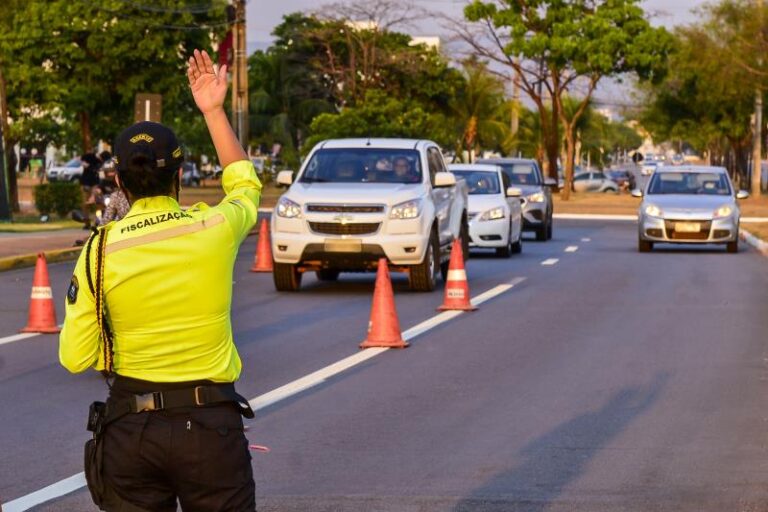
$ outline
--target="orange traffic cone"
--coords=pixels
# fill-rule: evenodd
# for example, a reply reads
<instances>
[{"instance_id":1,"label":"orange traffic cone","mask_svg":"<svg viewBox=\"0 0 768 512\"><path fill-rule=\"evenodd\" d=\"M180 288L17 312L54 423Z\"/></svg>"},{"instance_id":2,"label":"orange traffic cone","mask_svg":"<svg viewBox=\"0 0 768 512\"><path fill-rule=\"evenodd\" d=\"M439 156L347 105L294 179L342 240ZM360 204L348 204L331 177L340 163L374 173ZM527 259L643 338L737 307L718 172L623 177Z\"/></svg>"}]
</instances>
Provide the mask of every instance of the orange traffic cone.
<instances>
[{"instance_id":1,"label":"orange traffic cone","mask_svg":"<svg viewBox=\"0 0 768 512\"><path fill-rule=\"evenodd\" d=\"M438 309L438 311L454 310L469 311L477 310L477 307L471 304L468 284L464 264L463 252L460 240L456 239L453 243L446 282L444 302Z\"/></svg>"},{"instance_id":2,"label":"orange traffic cone","mask_svg":"<svg viewBox=\"0 0 768 512\"><path fill-rule=\"evenodd\" d=\"M269 230L266 219L263 219L261 224L258 238L257 249L251 272L273 272L273 266Z\"/></svg>"},{"instance_id":3,"label":"orange traffic cone","mask_svg":"<svg viewBox=\"0 0 768 512\"><path fill-rule=\"evenodd\" d=\"M405 348L410 345L403 340L401 334L387 262L386 258L381 258L379 261L367 339L361 344L360 348L382 347L391 348Z\"/></svg>"},{"instance_id":4,"label":"orange traffic cone","mask_svg":"<svg viewBox=\"0 0 768 512\"><path fill-rule=\"evenodd\" d=\"M60 329L57 324L54 306L45 257L43 253L39 253L36 264L33 282L28 320L27 326L19 332L28 333L32 332L39 333L59 333Z\"/></svg>"}]
</instances>

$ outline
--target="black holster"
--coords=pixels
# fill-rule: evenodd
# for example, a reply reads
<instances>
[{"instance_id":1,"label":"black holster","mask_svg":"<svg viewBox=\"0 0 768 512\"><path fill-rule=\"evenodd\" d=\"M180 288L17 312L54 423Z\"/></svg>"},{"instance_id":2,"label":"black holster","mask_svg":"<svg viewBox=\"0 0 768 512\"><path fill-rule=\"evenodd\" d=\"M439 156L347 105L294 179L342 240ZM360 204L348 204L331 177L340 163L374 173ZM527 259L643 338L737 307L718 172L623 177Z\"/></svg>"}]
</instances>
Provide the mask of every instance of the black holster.
<instances>
[{"instance_id":1,"label":"black holster","mask_svg":"<svg viewBox=\"0 0 768 512\"><path fill-rule=\"evenodd\" d=\"M92 497L93 503L101 509L104 500L105 488L103 478L103 431L105 426L106 408L106 404L102 402L92 402L90 406L87 426L87 430L93 433L93 437L85 443L84 452L84 470L88 488Z\"/></svg>"}]
</instances>

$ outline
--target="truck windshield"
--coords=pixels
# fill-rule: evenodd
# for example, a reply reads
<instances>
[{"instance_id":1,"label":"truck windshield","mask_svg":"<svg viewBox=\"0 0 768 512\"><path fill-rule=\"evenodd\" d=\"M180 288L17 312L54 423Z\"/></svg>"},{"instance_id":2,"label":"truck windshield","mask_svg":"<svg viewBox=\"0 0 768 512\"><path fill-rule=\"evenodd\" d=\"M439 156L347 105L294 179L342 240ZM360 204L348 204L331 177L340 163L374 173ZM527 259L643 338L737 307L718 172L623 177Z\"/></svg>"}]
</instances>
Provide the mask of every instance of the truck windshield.
<instances>
[{"instance_id":1,"label":"truck windshield","mask_svg":"<svg viewBox=\"0 0 768 512\"><path fill-rule=\"evenodd\" d=\"M726 196L731 194L731 190L726 173L682 172L656 172L653 176L647 192L649 195L664 194L707 195L721 195Z\"/></svg>"},{"instance_id":2,"label":"truck windshield","mask_svg":"<svg viewBox=\"0 0 768 512\"><path fill-rule=\"evenodd\" d=\"M299 181L303 183L390 183L413 184L422 183L422 172L418 151L402 149L358 148L322 149L315 152L305 169Z\"/></svg>"},{"instance_id":3,"label":"truck windshield","mask_svg":"<svg viewBox=\"0 0 768 512\"><path fill-rule=\"evenodd\" d=\"M488 195L501 193L497 172L462 170L452 170L451 172L458 178L464 179L468 187L468 193L471 195Z\"/></svg>"},{"instance_id":4,"label":"truck windshield","mask_svg":"<svg viewBox=\"0 0 768 512\"><path fill-rule=\"evenodd\" d=\"M541 185L539 176L533 164L523 163L507 164L509 163L501 163L499 164L509 178L511 184L518 185Z\"/></svg>"}]
</instances>

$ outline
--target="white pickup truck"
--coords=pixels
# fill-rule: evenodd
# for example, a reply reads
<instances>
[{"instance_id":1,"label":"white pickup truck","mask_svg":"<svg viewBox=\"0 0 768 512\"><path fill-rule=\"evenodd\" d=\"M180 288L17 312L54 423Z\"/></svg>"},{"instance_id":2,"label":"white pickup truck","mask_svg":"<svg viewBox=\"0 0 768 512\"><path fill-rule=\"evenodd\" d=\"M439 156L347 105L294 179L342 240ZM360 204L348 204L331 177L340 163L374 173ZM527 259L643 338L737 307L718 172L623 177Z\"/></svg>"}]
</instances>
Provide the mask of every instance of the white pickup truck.
<instances>
[{"instance_id":1,"label":"white pickup truck","mask_svg":"<svg viewBox=\"0 0 768 512\"><path fill-rule=\"evenodd\" d=\"M303 272L314 271L321 281L335 281L341 272L374 271L381 257L387 258L391 270L408 273L411 290L430 291L434 289L439 269L445 279L452 241L459 237L468 255L467 186L447 171L441 151L435 143L427 140L397 139L340 139L321 142L312 149L294 180L291 170L278 173L277 182L291 187L280 198L271 219L274 287L281 291L295 291L300 288Z\"/></svg>"}]
</instances>

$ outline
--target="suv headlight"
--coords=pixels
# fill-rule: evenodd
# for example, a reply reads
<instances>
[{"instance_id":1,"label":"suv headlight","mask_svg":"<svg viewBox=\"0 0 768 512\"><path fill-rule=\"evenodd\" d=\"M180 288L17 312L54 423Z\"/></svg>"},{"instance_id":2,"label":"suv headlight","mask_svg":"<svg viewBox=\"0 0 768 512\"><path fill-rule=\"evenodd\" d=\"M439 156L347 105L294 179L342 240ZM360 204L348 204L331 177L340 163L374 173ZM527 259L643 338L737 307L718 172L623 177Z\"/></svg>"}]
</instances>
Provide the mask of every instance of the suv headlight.
<instances>
[{"instance_id":1,"label":"suv headlight","mask_svg":"<svg viewBox=\"0 0 768 512\"><path fill-rule=\"evenodd\" d=\"M420 215L422 203L421 199L415 199L398 204L392 207L390 214L390 219L411 219L416 218Z\"/></svg>"},{"instance_id":2,"label":"suv headlight","mask_svg":"<svg viewBox=\"0 0 768 512\"><path fill-rule=\"evenodd\" d=\"M502 207L497 207L490 210L486 211L480 216L479 221L485 221L501 219L505 217L505 213Z\"/></svg>"},{"instance_id":3,"label":"suv headlight","mask_svg":"<svg viewBox=\"0 0 768 512\"><path fill-rule=\"evenodd\" d=\"M537 203L541 203L545 202L545 196L544 192L540 191L527 196L526 195L526 199L528 202Z\"/></svg>"},{"instance_id":4,"label":"suv headlight","mask_svg":"<svg viewBox=\"0 0 768 512\"><path fill-rule=\"evenodd\" d=\"M733 213L733 209L732 207L728 205L724 205L717 209L714 213L714 217L717 218L723 218L728 217Z\"/></svg>"},{"instance_id":5,"label":"suv headlight","mask_svg":"<svg viewBox=\"0 0 768 512\"><path fill-rule=\"evenodd\" d=\"M284 197L278 201L276 212L278 216L286 218L301 218L301 209L300 205Z\"/></svg>"},{"instance_id":6,"label":"suv headlight","mask_svg":"<svg viewBox=\"0 0 768 512\"><path fill-rule=\"evenodd\" d=\"M650 204L645 207L644 212L645 214L650 216L653 217L662 217L663 213L661 209L657 206L652 204Z\"/></svg>"}]
</instances>

